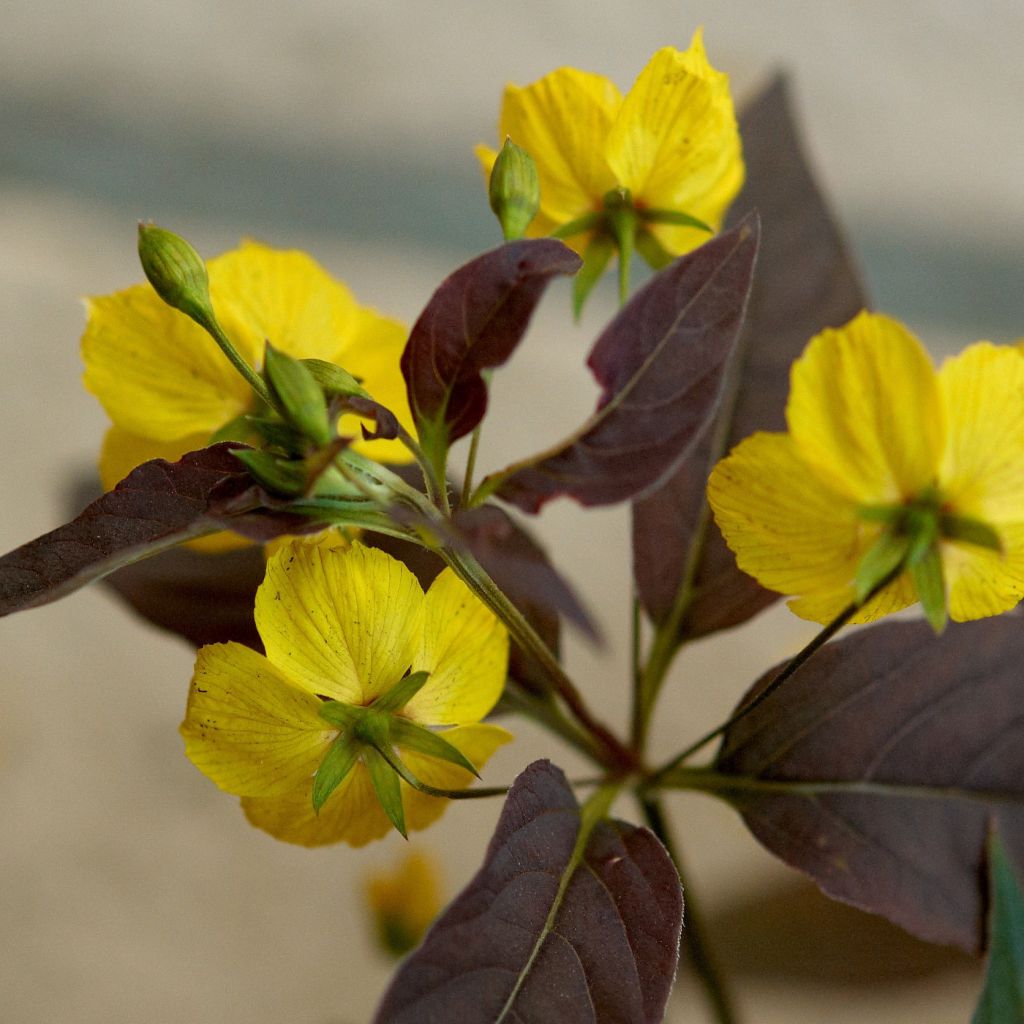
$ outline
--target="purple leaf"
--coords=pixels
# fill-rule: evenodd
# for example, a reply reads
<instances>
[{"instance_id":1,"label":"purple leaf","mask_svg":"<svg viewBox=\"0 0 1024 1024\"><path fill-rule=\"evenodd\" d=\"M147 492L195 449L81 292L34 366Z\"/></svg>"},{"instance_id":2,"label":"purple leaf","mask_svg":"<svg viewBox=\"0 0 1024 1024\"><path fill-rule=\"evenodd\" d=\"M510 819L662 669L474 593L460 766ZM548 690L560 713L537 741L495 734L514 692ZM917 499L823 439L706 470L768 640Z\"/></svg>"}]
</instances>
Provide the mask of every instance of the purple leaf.
<instances>
[{"instance_id":1,"label":"purple leaf","mask_svg":"<svg viewBox=\"0 0 1024 1024\"><path fill-rule=\"evenodd\" d=\"M657 625L666 619L689 567L692 588L682 627L683 635L693 638L743 622L778 598L760 586L739 569L708 512L705 499L706 480L715 461L743 438L758 430L785 430L784 407L788 393L789 367L810 338L824 327L843 324L865 306L864 294L839 230L819 190L801 148L784 79L777 78L748 106L740 120L748 180L733 209L741 213L757 208L763 224L763 240L745 325L729 375L730 380L718 419L663 487L635 503L633 529L634 576L644 609Z\"/></svg>"},{"instance_id":2,"label":"purple leaf","mask_svg":"<svg viewBox=\"0 0 1024 1024\"><path fill-rule=\"evenodd\" d=\"M976 953L984 947L985 845L993 820L1018 871L1024 864L1024 632L1018 615L953 626L937 639L926 624L892 623L874 627L827 646L727 733L708 786L735 805L756 837L772 852L813 878L827 895L886 917L927 941L951 944ZM772 670L752 690L747 700L776 674Z\"/></svg>"},{"instance_id":3,"label":"purple leaf","mask_svg":"<svg viewBox=\"0 0 1024 1024\"><path fill-rule=\"evenodd\" d=\"M414 325L400 363L411 406L422 434L443 434L449 443L471 432L483 417L487 404L487 389L481 371L502 365L510 356L524 334L534 310L548 283L557 275L575 273L580 264L579 257L562 243L550 238L512 242L479 256L454 272L440 285Z\"/></svg>"},{"instance_id":4,"label":"purple leaf","mask_svg":"<svg viewBox=\"0 0 1024 1024\"><path fill-rule=\"evenodd\" d=\"M545 760L529 766L511 788L482 868L431 929L422 946L401 965L375 1017L375 1024L644 1024L661 1022L676 970L682 911L682 897L675 866L651 832L619 822L601 822L586 839L582 857L574 855L581 827L580 810L562 772Z\"/></svg>"},{"instance_id":5,"label":"purple leaf","mask_svg":"<svg viewBox=\"0 0 1024 1024\"><path fill-rule=\"evenodd\" d=\"M322 527L283 509L268 507L269 499L252 481L230 450L241 446L228 442L185 455L175 464L155 459L136 468L111 491L90 504L76 519L0 557L0 616L49 603L123 566L185 541L227 527L258 540Z\"/></svg>"},{"instance_id":6,"label":"purple leaf","mask_svg":"<svg viewBox=\"0 0 1024 1024\"><path fill-rule=\"evenodd\" d=\"M742 323L758 245L759 227L754 215L732 231L717 237L660 272L621 310L595 344L587 362L603 390L595 413L575 434L548 451L515 464L491 477L491 491L532 514L550 499L564 494L587 506L609 504L632 498L658 486L695 444L713 416L722 391L724 371Z\"/></svg>"}]
</instances>

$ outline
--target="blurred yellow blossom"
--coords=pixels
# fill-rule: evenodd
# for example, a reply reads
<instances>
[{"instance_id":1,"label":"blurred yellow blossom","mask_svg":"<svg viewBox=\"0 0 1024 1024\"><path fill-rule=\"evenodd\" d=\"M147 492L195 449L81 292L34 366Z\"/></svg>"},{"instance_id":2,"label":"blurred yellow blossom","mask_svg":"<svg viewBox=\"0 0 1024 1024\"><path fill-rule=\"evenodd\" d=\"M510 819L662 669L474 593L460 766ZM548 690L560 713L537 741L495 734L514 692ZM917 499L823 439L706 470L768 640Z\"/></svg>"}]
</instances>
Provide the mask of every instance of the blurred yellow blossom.
<instances>
[{"instance_id":1,"label":"blurred yellow blossom","mask_svg":"<svg viewBox=\"0 0 1024 1024\"><path fill-rule=\"evenodd\" d=\"M504 627L449 569L440 574L425 595L408 567L379 550L356 543L344 550L327 541L288 543L270 558L256 598L255 619L267 656L235 643L210 645L198 652L183 730L187 756L221 788L240 797L249 821L278 838L311 847L343 840L357 847L385 834L393 821L401 828L423 829L443 813L449 801L414 789L381 761L381 744L421 783L441 790L463 789L473 781L471 772L447 756L478 768L511 737L503 728L481 722L501 694L507 668L508 638ZM384 811L382 789L400 805Z\"/></svg>"},{"instance_id":2,"label":"blurred yellow blossom","mask_svg":"<svg viewBox=\"0 0 1024 1024\"><path fill-rule=\"evenodd\" d=\"M643 234L648 231L668 255L680 255L708 240L706 231L686 224L642 220L645 210L687 214L716 230L745 177L741 146L727 75L709 65L699 29L685 53L668 46L655 53L625 98L607 77L571 68L559 68L529 86L506 86L499 122L499 136L523 148L536 162L541 188L540 209L527 234L546 235L592 214L598 215L622 200L639 214L645 228L636 242L644 256ZM601 220L597 216L579 225L579 230L563 237L582 254L590 241L601 234ZM476 153L488 174L497 156L496 150L479 145Z\"/></svg>"},{"instance_id":3,"label":"blurred yellow blossom","mask_svg":"<svg viewBox=\"0 0 1024 1024\"><path fill-rule=\"evenodd\" d=\"M442 887L439 866L436 860L419 849L412 849L392 868L373 872L367 876L365 883L366 898L378 942L385 951L395 956L402 956L418 945L442 907Z\"/></svg>"},{"instance_id":4,"label":"blurred yellow blossom","mask_svg":"<svg viewBox=\"0 0 1024 1024\"><path fill-rule=\"evenodd\" d=\"M934 626L940 628L946 612L958 622L993 615L1011 609L1024 594L1024 361L1015 349L977 342L935 370L920 342L900 323L882 315L863 312L846 326L817 334L793 368L786 414L788 433L758 433L745 440L713 470L707 491L717 522L740 567L767 587L796 597L789 606L799 616L824 624L894 571L899 575L859 611L852 621L867 622L921 600Z\"/></svg>"}]
</instances>

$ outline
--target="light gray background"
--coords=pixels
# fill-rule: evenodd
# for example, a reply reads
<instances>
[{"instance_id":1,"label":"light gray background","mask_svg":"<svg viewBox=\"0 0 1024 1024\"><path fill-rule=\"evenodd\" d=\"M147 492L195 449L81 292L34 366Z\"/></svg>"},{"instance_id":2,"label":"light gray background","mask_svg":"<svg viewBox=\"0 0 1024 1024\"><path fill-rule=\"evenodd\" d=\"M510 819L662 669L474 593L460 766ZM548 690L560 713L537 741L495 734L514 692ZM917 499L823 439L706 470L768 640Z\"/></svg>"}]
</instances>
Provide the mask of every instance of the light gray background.
<instances>
[{"instance_id":1,"label":"light gray background","mask_svg":"<svg viewBox=\"0 0 1024 1024\"><path fill-rule=\"evenodd\" d=\"M108 292L140 279L133 252L135 220L150 217L187 235L211 256L251 234L275 245L306 247L368 303L411 321L445 272L496 241L471 145L493 140L501 87L567 64L610 74L625 90L656 47L685 44L701 23L712 62L730 71L741 98L777 66L791 69L814 161L859 252L878 307L907 320L937 352L983 337L1002 343L1023 335L1024 135L1021 118L1024 9L1019 2L693 2L345 3L308 0L270 7L228 2L16 2L0 9L0 546L5 551L64 519L71 481L93 460L106 421L79 383L80 295ZM400 852L396 837L361 852L288 848L247 827L238 808L186 763L177 734L192 660L186 646L134 621L106 595L93 589L59 604L0 622L5 698L0 727L0 1021L346 1023L366 1021L390 971L372 945L354 893L364 871ZM482 461L492 467L556 439L590 410L596 392L580 364L613 303L607 290L597 295L580 329L569 325L567 289L554 289L515 363L497 379ZM562 502L546 511L537 527L609 632L611 649L601 656L570 642L569 664L608 719L624 723L629 520L623 510L582 513ZM665 754L721 717L760 670L796 647L809 630L778 607L745 629L688 652L674 673L655 741ZM961 1022L968 1018L977 978L961 972L868 994L744 979L739 996L751 1022ZM712 914L747 886L784 880L787 873L751 842L732 813L706 799L673 800L681 837ZM477 865L498 805L457 805L422 841L443 859L451 893ZM525 728L488 768L489 780L504 780L542 753L577 767L555 744ZM700 1021L699 999L684 979L669 1019Z\"/></svg>"}]
</instances>

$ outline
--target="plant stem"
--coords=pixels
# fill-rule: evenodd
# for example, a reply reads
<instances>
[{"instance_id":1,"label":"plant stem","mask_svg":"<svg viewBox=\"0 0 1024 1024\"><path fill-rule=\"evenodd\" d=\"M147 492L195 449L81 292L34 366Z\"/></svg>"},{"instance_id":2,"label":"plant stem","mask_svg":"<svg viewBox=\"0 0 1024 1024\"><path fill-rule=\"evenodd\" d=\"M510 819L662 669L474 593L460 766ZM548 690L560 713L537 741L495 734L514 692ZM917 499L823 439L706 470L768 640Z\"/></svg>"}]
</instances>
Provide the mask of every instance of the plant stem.
<instances>
[{"instance_id":1,"label":"plant stem","mask_svg":"<svg viewBox=\"0 0 1024 1024\"><path fill-rule=\"evenodd\" d=\"M459 506L463 508L468 507L469 498L472 493L472 485L482 425L478 423L472 433Z\"/></svg>"},{"instance_id":2,"label":"plant stem","mask_svg":"<svg viewBox=\"0 0 1024 1024\"><path fill-rule=\"evenodd\" d=\"M214 318L202 324L230 362L247 382L256 394L268 407L280 411L279 403L275 401L262 377L243 359L223 330Z\"/></svg>"},{"instance_id":3,"label":"plant stem","mask_svg":"<svg viewBox=\"0 0 1024 1024\"><path fill-rule=\"evenodd\" d=\"M584 729L593 736L603 750L603 762L613 769L628 771L638 768L638 759L633 751L620 740L590 712L575 685L562 668L556 657L522 614L494 582L471 554L449 548L441 548L438 553L453 570L491 609L507 627L513 639L526 653L534 658L551 681L568 709Z\"/></svg>"},{"instance_id":4,"label":"plant stem","mask_svg":"<svg viewBox=\"0 0 1024 1024\"><path fill-rule=\"evenodd\" d=\"M737 1024L738 1019L729 993L707 940L702 915L695 900L692 889L686 881L679 854L670 834L660 798L648 795L640 796L641 808L648 825L666 849L675 865L684 891L685 909L684 945L691 964L701 984L718 1024Z\"/></svg>"}]
</instances>

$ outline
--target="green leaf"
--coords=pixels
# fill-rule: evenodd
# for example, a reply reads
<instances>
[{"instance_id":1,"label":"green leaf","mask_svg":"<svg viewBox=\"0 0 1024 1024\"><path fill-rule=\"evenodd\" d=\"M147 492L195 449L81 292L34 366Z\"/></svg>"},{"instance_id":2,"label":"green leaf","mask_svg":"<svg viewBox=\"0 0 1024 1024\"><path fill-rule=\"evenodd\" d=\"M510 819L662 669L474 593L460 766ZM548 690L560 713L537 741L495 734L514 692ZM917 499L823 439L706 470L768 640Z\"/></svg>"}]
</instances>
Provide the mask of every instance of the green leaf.
<instances>
[{"instance_id":1,"label":"green leaf","mask_svg":"<svg viewBox=\"0 0 1024 1024\"><path fill-rule=\"evenodd\" d=\"M300 361L279 351L267 342L265 352L265 374L280 403L282 410L292 424L305 435L321 446L327 445L332 437L326 402L323 391L310 370Z\"/></svg>"},{"instance_id":2,"label":"green leaf","mask_svg":"<svg viewBox=\"0 0 1024 1024\"><path fill-rule=\"evenodd\" d=\"M363 750L364 762L367 767L373 787L384 811L395 828L404 838L408 838L405 823L400 781L399 777L382 755L375 747L368 747Z\"/></svg>"},{"instance_id":3,"label":"green leaf","mask_svg":"<svg viewBox=\"0 0 1024 1024\"><path fill-rule=\"evenodd\" d=\"M254 416L241 417L249 427L248 436L252 436L254 431L267 446L278 448L292 455L300 455L308 445L308 440L300 431L278 419Z\"/></svg>"},{"instance_id":4,"label":"green leaf","mask_svg":"<svg viewBox=\"0 0 1024 1024\"><path fill-rule=\"evenodd\" d=\"M580 318L585 301L606 269L615 249L615 245L611 237L605 234L597 234L589 243L584 253L582 266L573 282L573 313L576 320Z\"/></svg>"},{"instance_id":5,"label":"green leaf","mask_svg":"<svg viewBox=\"0 0 1024 1024\"><path fill-rule=\"evenodd\" d=\"M947 539L961 541L1001 553L1004 549L1001 539L997 531L987 523L968 517L944 514L939 519L939 529L942 536Z\"/></svg>"},{"instance_id":6,"label":"green leaf","mask_svg":"<svg viewBox=\"0 0 1024 1024\"><path fill-rule=\"evenodd\" d=\"M937 547L933 544L918 560L910 564L910 570L920 602L927 618L936 634L941 634L948 620L944 577L941 558Z\"/></svg>"},{"instance_id":7,"label":"green leaf","mask_svg":"<svg viewBox=\"0 0 1024 1024\"><path fill-rule=\"evenodd\" d=\"M429 676L427 671L418 671L405 676L374 702L373 707L374 711L393 713L400 711L422 688Z\"/></svg>"},{"instance_id":8,"label":"green leaf","mask_svg":"<svg viewBox=\"0 0 1024 1024\"><path fill-rule=\"evenodd\" d=\"M989 840L990 909L989 914L989 955L984 989L972 1019L972 1024L1004 1024L1024 1020L1024 897L1012 866L997 835L994 831Z\"/></svg>"},{"instance_id":9,"label":"green leaf","mask_svg":"<svg viewBox=\"0 0 1024 1024\"><path fill-rule=\"evenodd\" d=\"M649 223L664 224L691 227L704 231L710 234L714 234L714 229L705 222L685 212L665 209L657 209L643 208L636 211L641 220Z\"/></svg>"},{"instance_id":10,"label":"green leaf","mask_svg":"<svg viewBox=\"0 0 1024 1024\"><path fill-rule=\"evenodd\" d=\"M348 397L355 396L367 398L371 397L367 391L361 386L361 380L335 364L323 360L310 358L299 360L309 371L313 378L325 394L331 396L339 395Z\"/></svg>"},{"instance_id":11,"label":"green leaf","mask_svg":"<svg viewBox=\"0 0 1024 1024\"><path fill-rule=\"evenodd\" d=\"M318 813L326 800L347 776L357 761L359 754L359 747L349 736L341 735L329 747L315 775L312 793L313 810Z\"/></svg>"},{"instance_id":12,"label":"green leaf","mask_svg":"<svg viewBox=\"0 0 1024 1024\"><path fill-rule=\"evenodd\" d=\"M391 725L390 733L393 742L399 746L458 766L472 773L475 777L480 778L475 766L453 745L440 734L407 720L395 719Z\"/></svg>"},{"instance_id":13,"label":"green leaf","mask_svg":"<svg viewBox=\"0 0 1024 1024\"><path fill-rule=\"evenodd\" d=\"M855 578L855 600L858 604L863 603L879 583L896 570L900 564L906 559L908 551L908 541L906 537L895 535L886 529L877 539L862 558L858 566Z\"/></svg>"}]
</instances>

